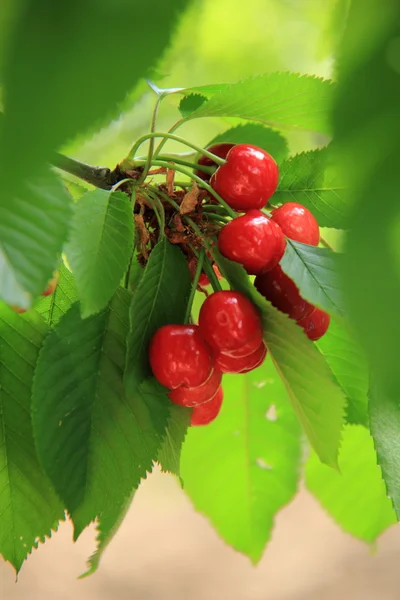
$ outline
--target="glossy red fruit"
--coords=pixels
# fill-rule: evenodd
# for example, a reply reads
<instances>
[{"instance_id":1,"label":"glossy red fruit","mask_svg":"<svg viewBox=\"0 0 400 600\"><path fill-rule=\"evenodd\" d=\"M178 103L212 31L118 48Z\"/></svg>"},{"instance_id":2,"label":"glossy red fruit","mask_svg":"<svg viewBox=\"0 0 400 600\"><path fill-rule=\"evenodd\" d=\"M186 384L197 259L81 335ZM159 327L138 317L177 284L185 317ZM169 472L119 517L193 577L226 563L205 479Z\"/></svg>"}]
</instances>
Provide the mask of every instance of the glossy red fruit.
<instances>
[{"instance_id":1,"label":"glossy red fruit","mask_svg":"<svg viewBox=\"0 0 400 600\"><path fill-rule=\"evenodd\" d=\"M272 157L265 151L257 147L245 144L239 144L230 150L226 157L226 163L218 168L212 177L210 183L214 190L235 210L244 212L253 209L259 209L265 206L268 200L276 190L279 174L277 165Z\"/></svg>"},{"instance_id":2,"label":"glossy red fruit","mask_svg":"<svg viewBox=\"0 0 400 600\"><path fill-rule=\"evenodd\" d=\"M53 294L57 286L59 281L60 275L59 271L57 270L54 274L53 278L50 280L45 290L42 294L42 296L47 296Z\"/></svg>"},{"instance_id":3,"label":"glossy red fruit","mask_svg":"<svg viewBox=\"0 0 400 600\"><path fill-rule=\"evenodd\" d=\"M220 143L212 146L206 149L212 153L221 158L225 159L230 149L234 147L235 144L229 143ZM198 161L198 164L208 167L215 166L216 169L218 165L209 157L202 155ZM205 181L209 181L212 175L203 171L197 170L195 172L196 175Z\"/></svg>"},{"instance_id":4,"label":"glossy red fruit","mask_svg":"<svg viewBox=\"0 0 400 600\"><path fill-rule=\"evenodd\" d=\"M191 325L171 325L162 326L154 335L150 343L149 354L150 365L157 380L166 387L172 389L182 386L197 387L205 383L212 374L214 362L210 350L205 343L197 326Z\"/></svg>"},{"instance_id":5,"label":"glossy red fruit","mask_svg":"<svg viewBox=\"0 0 400 600\"><path fill-rule=\"evenodd\" d=\"M311 314L315 307L302 298L296 285L283 271L279 264L271 270L257 276L255 280L255 286L259 292L277 308L296 321L305 317Z\"/></svg>"},{"instance_id":6,"label":"glossy red fruit","mask_svg":"<svg viewBox=\"0 0 400 600\"><path fill-rule=\"evenodd\" d=\"M236 218L226 224L219 233L218 246L222 255L235 262L242 264L249 274L256 275L265 270L269 270L278 264L285 252L286 241L281 229L273 220L259 210L250 210L246 214Z\"/></svg>"},{"instance_id":7,"label":"glossy red fruit","mask_svg":"<svg viewBox=\"0 0 400 600\"><path fill-rule=\"evenodd\" d=\"M300 204L292 202L289 202L272 211L271 217L280 227L285 236L296 241L315 246L319 245L320 235L319 226L314 216L310 211Z\"/></svg>"},{"instance_id":8,"label":"glossy red fruit","mask_svg":"<svg viewBox=\"0 0 400 600\"><path fill-rule=\"evenodd\" d=\"M199 316L199 326L201 334L205 340L217 353L222 352L228 354L235 353L243 356L252 352L261 344L263 335L261 319L259 312L249 299L241 293L236 291L219 291L210 295L202 305Z\"/></svg>"},{"instance_id":9,"label":"glossy red fruit","mask_svg":"<svg viewBox=\"0 0 400 600\"><path fill-rule=\"evenodd\" d=\"M192 409L191 421L191 425L194 426L206 425L213 421L218 415L220 411L223 399L223 390L220 386L218 390L212 400L196 407Z\"/></svg>"},{"instance_id":10,"label":"glossy red fruit","mask_svg":"<svg viewBox=\"0 0 400 600\"><path fill-rule=\"evenodd\" d=\"M330 321L330 315L316 307L312 314L298 321L298 325L303 328L307 336L310 340L315 341L321 338L327 331L329 327Z\"/></svg>"},{"instance_id":11,"label":"glossy red fruit","mask_svg":"<svg viewBox=\"0 0 400 600\"><path fill-rule=\"evenodd\" d=\"M257 349L249 355L244 357L234 357L220 353L216 359L216 369L217 369L224 373L246 373L260 366L265 359L267 350L263 342Z\"/></svg>"},{"instance_id":12,"label":"glossy red fruit","mask_svg":"<svg viewBox=\"0 0 400 600\"><path fill-rule=\"evenodd\" d=\"M222 380L222 373L218 370L214 370L212 374L206 382L200 386L191 388L181 386L172 390L168 395L172 402L181 406L192 407L200 405L211 400L217 392Z\"/></svg>"}]
</instances>

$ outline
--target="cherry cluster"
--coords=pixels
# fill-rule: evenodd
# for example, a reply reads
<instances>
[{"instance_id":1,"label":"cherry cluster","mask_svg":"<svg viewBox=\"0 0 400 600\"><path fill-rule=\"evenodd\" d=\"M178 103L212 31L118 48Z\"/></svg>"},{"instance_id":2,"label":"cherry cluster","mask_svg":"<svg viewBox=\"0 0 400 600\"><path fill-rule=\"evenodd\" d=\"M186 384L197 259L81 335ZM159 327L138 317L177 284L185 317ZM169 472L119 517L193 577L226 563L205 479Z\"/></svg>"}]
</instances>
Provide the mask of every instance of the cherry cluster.
<instances>
[{"instance_id":1,"label":"cherry cluster","mask_svg":"<svg viewBox=\"0 0 400 600\"><path fill-rule=\"evenodd\" d=\"M151 341L149 352L150 365L157 380L170 390L169 397L176 404L192 408L191 425L204 425L214 420L220 410L223 398L221 383L223 373L246 373L258 367L264 361L267 351L263 341L263 332L260 314L252 302L238 291L217 291L208 297L201 307L198 325L166 325L157 330Z\"/></svg>"},{"instance_id":2,"label":"cherry cluster","mask_svg":"<svg viewBox=\"0 0 400 600\"><path fill-rule=\"evenodd\" d=\"M311 212L298 203L287 203L267 214L264 207L277 188L279 175L276 163L265 150L246 144L218 144L210 147L208 151L226 161L219 166L208 156L202 156L197 164L208 168L207 172L199 170L195 174L209 184L231 209L243 213L223 225L218 234L218 249L223 256L242 265L249 275L255 276L254 284L258 291L278 309L297 322L311 340L316 341L328 330L330 316L303 299L296 285L284 272L279 264L284 254L288 238L305 244L317 246L320 240L319 226ZM223 399L221 383L223 373L246 373L260 366L266 357L267 350L264 344L261 317L257 309L247 297L236 291L217 291L207 297L201 308L198 325L166 325L156 332L150 344L149 360L154 374L158 381L169 389L169 398L176 404L192 408L191 425L207 425L218 415ZM203 273L198 281L201 287L209 282Z\"/></svg>"}]
</instances>

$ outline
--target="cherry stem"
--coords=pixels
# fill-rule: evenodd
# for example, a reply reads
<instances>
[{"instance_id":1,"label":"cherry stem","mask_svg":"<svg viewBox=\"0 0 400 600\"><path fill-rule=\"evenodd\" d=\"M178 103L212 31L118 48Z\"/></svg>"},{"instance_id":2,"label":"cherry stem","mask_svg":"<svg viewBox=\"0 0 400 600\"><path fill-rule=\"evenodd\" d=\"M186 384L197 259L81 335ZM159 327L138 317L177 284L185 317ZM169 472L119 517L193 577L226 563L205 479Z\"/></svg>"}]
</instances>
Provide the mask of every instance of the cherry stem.
<instances>
[{"instance_id":1,"label":"cherry stem","mask_svg":"<svg viewBox=\"0 0 400 600\"><path fill-rule=\"evenodd\" d=\"M320 241L321 245L333 251L334 251L334 249L324 238L320 237Z\"/></svg>"},{"instance_id":2,"label":"cherry stem","mask_svg":"<svg viewBox=\"0 0 400 600\"><path fill-rule=\"evenodd\" d=\"M206 150L205 150L198 146L189 142L183 138L170 133L156 132L153 131L139 138L130 150L128 154L127 159L134 159L136 153L141 144L153 138L161 138L174 140L195 150L199 153L208 157L214 162L219 165L223 165L226 161ZM160 150L160 146L156 152L156 156L158 156Z\"/></svg>"},{"instance_id":3,"label":"cherry stem","mask_svg":"<svg viewBox=\"0 0 400 600\"><path fill-rule=\"evenodd\" d=\"M213 210L216 212L226 213L225 207L213 204L201 204L202 208L208 210Z\"/></svg>"},{"instance_id":4,"label":"cherry stem","mask_svg":"<svg viewBox=\"0 0 400 600\"><path fill-rule=\"evenodd\" d=\"M223 222L225 223L229 221L229 218L219 214L212 213L205 211L201 213L201 214L205 216L209 219L211 220Z\"/></svg>"},{"instance_id":5,"label":"cherry stem","mask_svg":"<svg viewBox=\"0 0 400 600\"><path fill-rule=\"evenodd\" d=\"M156 159L160 153L162 148L163 148L167 141L167 138L163 138L160 142L155 151L154 156ZM171 134L177 130L185 121L185 119L179 119L168 131L168 133Z\"/></svg>"},{"instance_id":6,"label":"cherry stem","mask_svg":"<svg viewBox=\"0 0 400 600\"><path fill-rule=\"evenodd\" d=\"M197 163L190 162L180 158L176 158L172 156L168 155L159 155L156 160L161 160L186 166L199 170L208 174L213 174L215 170L212 166L210 167L204 166Z\"/></svg>"},{"instance_id":7,"label":"cherry stem","mask_svg":"<svg viewBox=\"0 0 400 600\"><path fill-rule=\"evenodd\" d=\"M203 247L199 254L198 261L195 273L193 279L191 291L186 310L184 322L185 324L189 322L190 317L193 303L200 276L202 271L205 255L205 250Z\"/></svg>"},{"instance_id":8,"label":"cherry stem","mask_svg":"<svg viewBox=\"0 0 400 600\"><path fill-rule=\"evenodd\" d=\"M216 275L211 262L205 254L203 268L215 292L223 290ZM198 256L197 251L191 246L191 249L197 258Z\"/></svg>"},{"instance_id":9,"label":"cherry stem","mask_svg":"<svg viewBox=\"0 0 400 600\"><path fill-rule=\"evenodd\" d=\"M165 236L165 214L163 206L158 197L149 190L146 191L142 190L141 193L146 197L150 204L156 216L158 223L160 231L160 239L163 239Z\"/></svg>"},{"instance_id":10,"label":"cherry stem","mask_svg":"<svg viewBox=\"0 0 400 600\"><path fill-rule=\"evenodd\" d=\"M153 160L152 164L156 166L160 166L172 169L183 174L187 176L198 183L200 187L202 187L205 189L218 200L218 201L225 209L227 214L232 218L236 218L237 214L233 210L219 194L213 190L213 189L209 184L193 173L184 168L184 167L172 165L163 161Z\"/></svg>"}]
</instances>

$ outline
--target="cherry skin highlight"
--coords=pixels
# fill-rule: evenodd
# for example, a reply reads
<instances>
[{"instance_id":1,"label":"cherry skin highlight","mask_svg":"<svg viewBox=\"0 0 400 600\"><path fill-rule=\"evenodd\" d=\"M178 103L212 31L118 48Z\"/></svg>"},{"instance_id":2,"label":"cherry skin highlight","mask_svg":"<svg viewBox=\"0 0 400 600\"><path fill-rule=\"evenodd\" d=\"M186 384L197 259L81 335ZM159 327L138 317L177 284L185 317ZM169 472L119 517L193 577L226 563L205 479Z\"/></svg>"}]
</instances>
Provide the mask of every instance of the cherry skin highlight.
<instances>
[{"instance_id":1,"label":"cherry skin highlight","mask_svg":"<svg viewBox=\"0 0 400 600\"><path fill-rule=\"evenodd\" d=\"M299 326L303 328L307 336L310 340L315 341L321 338L327 331L329 327L330 321L330 315L318 308L315 308L311 315L308 316L297 322Z\"/></svg>"},{"instance_id":2,"label":"cherry skin highlight","mask_svg":"<svg viewBox=\"0 0 400 600\"><path fill-rule=\"evenodd\" d=\"M249 355L244 357L234 357L220 353L217 357L216 362L216 368L224 373L247 373L261 365L266 358L267 350L263 342L257 349Z\"/></svg>"},{"instance_id":3,"label":"cherry skin highlight","mask_svg":"<svg viewBox=\"0 0 400 600\"><path fill-rule=\"evenodd\" d=\"M217 392L222 380L222 373L215 369L212 374L206 382L200 386L191 388L181 386L172 390L168 395L172 402L181 406L192 407L200 405L211 400Z\"/></svg>"},{"instance_id":4,"label":"cherry skin highlight","mask_svg":"<svg viewBox=\"0 0 400 600\"><path fill-rule=\"evenodd\" d=\"M201 334L208 345L218 353L222 352L228 354L234 353L238 356L248 355L259 347L262 341L263 334L261 318L259 312L249 299L241 293L236 291L219 291L210 295L202 305L199 316L199 326Z\"/></svg>"},{"instance_id":5,"label":"cherry skin highlight","mask_svg":"<svg viewBox=\"0 0 400 600\"><path fill-rule=\"evenodd\" d=\"M250 210L246 214L236 218L226 224L219 233L218 246L222 255L235 262L242 264L248 273L256 276L264 270L269 270L277 265L283 256L287 242L279 225L259 210Z\"/></svg>"},{"instance_id":6,"label":"cherry skin highlight","mask_svg":"<svg viewBox=\"0 0 400 600\"><path fill-rule=\"evenodd\" d=\"M220 386L215 396L210 401L200 405L193 408L191 418L191 426L197 426L206 425L212 422L218 415L220 411L222 405L223 397L223 390Z\"/></svg>"},{"instance_id":7,"label":"cherry skin highlight","mask_svg":"<svg viewBox=\"0 0 400 600\"><path fill-rule=\"evenodd\" d=\"M297 321L310 315L313 311L315 307L302 298L296 285L283 271L279 264L273 269L257 276L255 280L255 286L259 292L279 310L287 314L291 318Z\"/></svg>"},{"instance_id":8,"label":"cherry skin highlight","mask_svg":"<svg viewBox=\"0 0 400 600\"><path fill-rule=\"evenodd\" d=\"M313 215L310 211L300 204L292 202L289 202L273 210L270 217L279 225L284 235L293 240L306 244L318 246L320 239L320 232L318 223Z\"/></svg>"},{"instance_id":9,"label":"cherry skin highlight","mask_svg":"<svg viewBox=\"0 0 400 600\"><path fill-rule=\"evenodd\" d=\"M243 212L264 207L277 188L279 174L277 165L273 158L265 151L260 148L246 144L237 144L229 151L226 157L226 163L218 168L211 178L210 183L214 190L235 210Z\"/></svg>"},{"instance_id":10,"label":"cherry skin highlight","mask_svg":"<svg viewBox=\"0 0 400 600\"><path fill-rule=\"evenodd\" d=\"M234 147L235 144L229 143L220 143L211 146L206 149L210 152L223 159L225 159L229 150ZM217 168L219 166L212 159L204 155L202 155L198 161L198 164L204 166L209 167L213 167ZM205 181L209 181L212 175L200 170L196 170L194 175L196 175Z\"/></svg>"},{"instance_id":11,"label":"cherry skin highlight","mask_svg":"<svg viewBox=\"0 0 400 600\"><path fill-rule=\"evenodd\" d=\"M182 386L195 387L202 385L212 374L214 362L210 350L205 343L197 326L191 325L174 325L170 324L162 327L156 331L150 343L149 354L150 364L154 375L159 382L166 387L172 389Z\"/></svg>"}]
</instances>

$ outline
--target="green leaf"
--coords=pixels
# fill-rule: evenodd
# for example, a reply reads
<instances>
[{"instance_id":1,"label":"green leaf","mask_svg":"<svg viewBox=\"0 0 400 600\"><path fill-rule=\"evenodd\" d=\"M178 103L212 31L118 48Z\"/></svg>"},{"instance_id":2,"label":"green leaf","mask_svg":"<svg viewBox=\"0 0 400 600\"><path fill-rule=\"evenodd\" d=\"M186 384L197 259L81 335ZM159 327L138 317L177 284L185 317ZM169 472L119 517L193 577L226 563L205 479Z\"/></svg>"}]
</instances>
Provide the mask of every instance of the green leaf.
<instances>
[{"instance_id":1,"label":"green leaf","mask_svg":"<svg viewBox=\"0 0 400 600\"><path fill-rule=\"evenodd\" d=\"M72 274L62 261L59 269L60 273L60 278L58 284L54 293L48 296L39 298L35 303L33 307L52 328L78 299L78 295L74 279Z\"/></svg>"},{"instance_id":2,"label":"green leaf","mask_svg":"<svg viewBox=\"0 0 400 600\"><path fill-rule=\"evenodd\" d=\"M64 501L73 521L75 540L90 522L98 519L98 547L91 561L90 571L95 570L102 552L119 525L133 492L152 467L162 443L169 416L169 402L165 394L150 381L130 397L124 396L123 381L126 349L125 338L128 325L130 294L121 288L108 308L101 313L83 320L79 313L79 307L76 303L59 322L46 340L40 355L35 375L33 391L33 422L36 442L40 459L60 496Z\"/></svg>"},{"instance_id":3,"label":"green leaf","mask_svg":"<svg viewBox=\"0 0 400 600\"><path fill-rule=\"evenodd\" d=\"M312 212L320 226L342 229L348 228L348 219L349 208L345 196L345 190L338 167L333 163L326 149L318 149L293 156L280 165L280 176L278 188L268 204L273 206L290 202L298 202Z\"/></svg>"},{"instance_id":4,"label":"green leaf","mask_svg":"<svg viewBox=\"0 0 400 600\"><path fill-rule=\"evenodd\" d=\"M343 257L326 248L321 248L304 244L287 239L285 254L280 264L283 270L297 285L301 294L306 300L335 316L343 317L345 311L342 296L341 284L339 276L339 258Z\"/></svg>"},{"instance_id":5,"label":"green leaf","mask_svg":"<svg viewBox=\"0 0 400 600\"><path fill-rule=\"evenodd\" d=\"M288 146L287 141L278 131L253 123L246 124L237 126L227 130L213 138L207 147L217 143L226 142L238 144L247 143L262 148L270 153L279 165L287 156L288 152Z\"/></svg>"},{"instance_id":6,"label":"green leaf","mask_svg":"<svg viewBox=\"0 0 400 600\"><path fill-rule=\"evenodd\" d=\"M370 428L373 437L378 459L378 463L381 467L384 480L388 494L391 500L398 519L400 522L400 480L399 476L400 468L400 453L399 442L400 420L400 402L398 394L390 395L384 387L373 381L370 391L369 398L369 406Z\"/></svg>"},{"instance_id":7,"label":"green leaf","mask_svg":"<svg viewBox=\"0 0 400 600\"><path fill-rule=\"evenodd\" d=\"M306 465L306 483L308 488L320 502L327 511L345 531L362 540L371 543L388 527L397 521L390 501L387 497L379 468L377 468L375 452L372 439L368 430L360 426L345 426L343 433L343 438L339 458L340 473L334 471L321 464L316 455L312 453Z\"/></svg>"},{"instance_id":8,"label":"green leaf","mask_svg":"<svg viewBox=\"0 0 400 600\"><path fill-rule=\"evenodd\" d=\"M374 374L383 395L394 399L400 396L400 375L398 353L400 334L399 304L400 292L400 245L399 241L400 205L398 198L400 186L400 82L396 41L400 34L400 5L395 2L380 4L378 0L370 0L367 11L363 0L354 0L350 8L347 27L341 48L342 55L339 67L340 82L333 118L336 135L335 147L349 190L347 198L353 204L352 217L346 243L346 259L342 266L345 296L349 317L374 369Z\"/></svg>"},{"instance_id":9,"label":"green leaf","mask_svg":"<svg viewBox=\"0 0 400 600\"><path fill-rule=\"evenodd\" d=\"M0 554L19 571L28 554L58 527L58 521L64 519L64 509L55 494L48 479L39 465L35 450L30 411L30 399L34 368L40 348L47 333L47 327L38 314L33 311L20 316L4 305L0 309Z\"/></svg>"},{"instance_id":10,"label":"green leaf","mask_svg":"<svg viewBox=\"0 0 400 600\"><path fill-rule=\"evenodd\" d=\"M273 127L314 131L330 135L329 113L333 97L333 87L330 81L311 76L303 76L292 73L269 73L229 85L215 86L211 89L206 86L184 91L203 95L210 95L210 99L197 107L195 101L189 106L187 100L184 106L186 119L205 117L237 117L265 123ZM189 114L191 107L193 111Z\"/></svg>"},{"instance_id":11,"label":"green leaf","mask_svg":"<svg viewBox=\"0 0 400 600\"><path fill-rule=\"evenodd\" d=\"M165 436L161 447L157 457L157 461L160 465L163 472L168 472L180 477L181 451L190 421L190 417L191 411L185 408L176 405L170 402L170 414Z\"/></svg>"},{"instance_id":12,"label":"green leaf","mask_svg":"<svg viewBox=\"0 0 400 600\"><path fill-rule=\"evenodd\" d=\"M204 103L207 99L206 97L200 94L189 94L182 99L179 106L179 109L183 117L188 117Z\"/></svg>"},{"instance_id":13,"label":"green leaf","mask_svg":"<svg viewBox=\"0 0 400 600\"><path fill-rule=\"evenodd\" d=\"M20 173L22 164L24 176L28 178L49 158L51 152L89 128L97 127L105 118L117 115L119 106L126 96L159 60L179 19L179 14L188 4L188 0L175 0L172 4L157 0L137 3L126 0L113 2L90 0L83 2L76 0L59 4L56 11L52 0L42 0L39 11L36 0L25 0L11 38L5 70L5 116L0 156L0 164L10 179L14 180ZM137 50L142 48L140 59L132 58Z\"/></svg>"},{"instance_id":14,"label":"green leaf","mask_svg":"<svg viewBox=\"0 0 400 600\"><path fill-rule=\"evenodd\" d=\"M348 329L339 325L336 321L332 319L327 333L317 343L318 348L325 358L336 380L347 397L346 418L348 423L368 426L368 404L369 372L365 356L361 348Z\"/></svg>"},{"instance_id":15,"label":"green leaf","mask_svg":"<svg viewBox=\"0 0 400 600\"><path fill-rule=\"evenodd\" d=\"M128 350L125 377L126 388L129 394L133 393L145 376L151 375L147 357L148 347L152 337L156 330L166 323L183 323L186 308L191 288L190 273L184 256L178 247L171 244L165 239L158 242L151 254L143 275L134 294L130 310L130 329L127 341Z\"/></svg>"},{"instance_id":16,"label":"green leaf","mask_svg":"<svg viewBox=\"0 0 400 600\"><path fill-rule=\"evenodd\" d=\"M102 310L114 295L127 269L133 248L134 231L131 202L128 196L121 192L111 193L100 189L88 193L74 206L75 210L71 233L66 253L75 277L80 299L82 315L85 318ZM90 230L87 229L90 222Z\"/></svg>"},{"instance_id":17,"label":"green leaf","mask_svg":"<svg viewBox=\"0 0 400 600\"><path fill-rule=\"evenodd\" d=\"M325 359L296 323L275 308L261 296L250 281L243 267L224 258L214 249L213 255L221 272L233 288L239 290L251 299L260 310L264 325L264 341L286 389L295 411L302 425L311 445L317 453L321 461L333 467L337 468L337 458L346 401L344 394L336 383Z\"/></svg>"},{"instance_id":18,"label":"green leaf","mask_svg":"<svg viewBox=\"0 0 400 600\"><path fill-rule=\"evenodd\" d=\"M287 398L284 387L278 377L271 360L267 360L259 369L245 375L223 376L224 400L221 412L215 421L206 427L190 427L182 452L182 475L185 490L193 502L196 509L206 515L226 542L256 562L260 559L266 544L270 538L276 513L292 499L297 489L301 456L300 429Z\"/></svg>"},{"instance_id":19,"label":"green leaf","mask_svg":"<svg viewBox=\"0 0 400 600\"><path fill-rule=\"evenodd\" d=\"M7 303L29 309L33 299L42 293L58 264L58 256L66 239L72 213L70 196L56 176L49 172L44 176L33 182L19 185L14 195L3 194L0 188L0 297Z\"/></svg>"}]
</instances>

